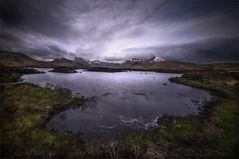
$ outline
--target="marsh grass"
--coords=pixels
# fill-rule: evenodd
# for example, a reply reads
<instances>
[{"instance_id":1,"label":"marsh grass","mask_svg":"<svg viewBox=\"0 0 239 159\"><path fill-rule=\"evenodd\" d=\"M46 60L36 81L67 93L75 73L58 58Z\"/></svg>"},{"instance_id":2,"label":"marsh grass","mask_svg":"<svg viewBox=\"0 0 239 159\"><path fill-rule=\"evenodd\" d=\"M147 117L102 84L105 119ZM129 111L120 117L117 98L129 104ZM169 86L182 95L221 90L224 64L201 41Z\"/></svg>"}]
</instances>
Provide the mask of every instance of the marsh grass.
<instances>
[{"instance_id":1,"label":"marsh grass","mask_svg":"<svg viewBox=\"0 0 239 159\"><path fill-rule=\"evenodd\" d=\"M2 157L10 158L25 157L30 157L45 156L46 158L58 155L58 149L61 147L72 147L72 143L74 145L77 140L73 140L73 136L67 134L63 135L58 135L56 136L50 133L44 126L49 113L54 110L54 106L63 106L72 102L74 102L79 99L74 98L70 95L65 93L37 87L24 84L18 85L13 85L7 84L2 86L1 101L1 128L2 144L1 142L2 150ZM66 156L68 150L66 148L64 151Z\"/></svg>"},{"instance_id":2,"label":"marsh grass","mask_svg":"<svg viewBox=\"0 0 239 159\"><path fill-rule=\"evenodd\" d=\"M187 138L182 138L183 140L186 139L194 145L193 147L197 146L201 152L197 156L217 157L232 158L237 158L239 154L238 140L239 138L238 130L239 124L239 116L238 84L237 77L233 77L226 73L215 74L209 75L209 73L202 79L201 79L203 75L192 79L192 75L185 75L179 78L178 77L171 79L171 81L188 85L209 90L218 96L217 101L206 106L200 116L186 118L182 120L177 120L177 124L181 125L183 120L189 122L187 125L191 127L191 130L184 132L190 132L193 137L190 140L190 134L186 134ZM180 130L177 130L178 134L180 134Z\"/></svg>"}]
</instances>

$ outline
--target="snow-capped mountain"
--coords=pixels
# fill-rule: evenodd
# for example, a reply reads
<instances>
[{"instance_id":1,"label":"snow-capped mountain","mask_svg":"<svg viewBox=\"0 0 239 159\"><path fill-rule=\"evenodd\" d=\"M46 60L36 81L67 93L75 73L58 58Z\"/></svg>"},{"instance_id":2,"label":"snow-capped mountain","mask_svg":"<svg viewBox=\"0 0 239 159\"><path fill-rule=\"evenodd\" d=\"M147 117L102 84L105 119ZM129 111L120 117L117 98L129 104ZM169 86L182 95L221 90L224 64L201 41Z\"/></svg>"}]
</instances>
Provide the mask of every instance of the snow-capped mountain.
<instances>
[{"instance_id":1,"label":"snow-capped mountain","mask_svg":"<svg viewBox=\"0 0 239 159\"><path fill-rule=\"evenodd\" d=\"M127 60L124 62L120 64L121 63L115 63L105 62L97 60L92 61L78 57L77 56L74 60L75 63L81 64L86 66L99 67L115 67L124 66L126 64L130 64L128 65L134 64L138 64L142 65L153 64L159 63L166 60L163 60L165 59L155 56L154 57L147 59L133 58L129 60Z\"/></svg>"},{"instance_id":2,"label":"snow-capped mountain","mask_svg":"<svg viewBox=\"0 0 239 159\"><path fill-rule=\"evenodd\" d=\"M151 63L156 63L160 62L165 61L164 59L156 56L155 56L149 59L150 64Z\"/></svg>"},{"instance_id":3,"label":"snow-capped mountain","mask_svg":"<svg viewBox=\"0 0 239 159\"><path fill-rule=\"evenodd\" d=\"M165 59L155 56L151 57L153 58L146 59L142 59L134 58L126 61L126 63L140 63L144 64L151 63L158 63L164 61L165 61Z\"/></svg>"}]
</instances>

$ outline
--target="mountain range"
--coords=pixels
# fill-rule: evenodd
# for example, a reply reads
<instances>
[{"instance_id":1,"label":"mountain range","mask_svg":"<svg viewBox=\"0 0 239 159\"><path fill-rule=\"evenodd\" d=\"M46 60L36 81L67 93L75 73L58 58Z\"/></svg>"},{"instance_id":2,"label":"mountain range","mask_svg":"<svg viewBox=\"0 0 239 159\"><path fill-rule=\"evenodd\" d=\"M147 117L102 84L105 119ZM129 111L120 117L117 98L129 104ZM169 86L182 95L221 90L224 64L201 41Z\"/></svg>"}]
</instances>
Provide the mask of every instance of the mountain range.
<instances>
[{"instance_id":1,"label":"mountain range","mask_svg":"<svg viewBox=\"0 0 239 159\"><path fill-rule=\"evenodd\" d=\"M92 61L78 57L72 60L65 58L58 58L51 61L41 61L33 59L23 53L10 52L6 51L0 50L0 65L20 67L42 67L49 68L65 66L66 67L72 67L82 69L88 69L97 68L97 70L101 70L101 68L105 68L123 70L148 70L164 72L177 72L207 69L213 69L217 68L217 69L221 68L220 65L224 68L229 65L234 67L238 70L238 63L234 64L203 64L205 65L200 64L188 63L173 61L167 61L162 58L155 56L151 58L147 59L138 59L134 58L129 60L127 60L121 63L115 63L103 62L98 60Z\"/></svg>"},{"instance_id":2,"label":"mountain range","mask_svg":"<svg viewBox=\"0 0 239 159\"><path fill-rule=\"evenodd\" d=\"M131 59L124 62L120 64L119 63L115 63L105 62L97 60L91 61L87 59L84 59L80 57L75 57L73 60L65 58L57 58L51 61L41 61L33 59L26 55L22 53L3 51L1 49L0 54L0 64L4 65L13 66L30 66L37 67L41 66L46 67L55 67L60 66L75 67L79 68L96 67L118 67L123 65L127 63L127 64L131 63L133 64L136 62L144 64L149 63L156 63L161 62L166 60L163 59L155 56L149 59Z\"/></svg>"}]
</instances>

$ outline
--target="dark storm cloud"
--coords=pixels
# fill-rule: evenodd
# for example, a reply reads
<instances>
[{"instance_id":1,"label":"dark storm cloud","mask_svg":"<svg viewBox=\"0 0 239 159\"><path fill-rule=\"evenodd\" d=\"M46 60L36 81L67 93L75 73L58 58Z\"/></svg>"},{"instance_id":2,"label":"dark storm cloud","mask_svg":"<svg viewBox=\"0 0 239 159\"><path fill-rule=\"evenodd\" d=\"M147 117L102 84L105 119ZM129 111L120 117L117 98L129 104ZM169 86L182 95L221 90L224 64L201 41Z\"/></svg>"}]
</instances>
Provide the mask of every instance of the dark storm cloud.
<instances>
[{"instance_id":1,"label":"dark storm cloud","mask_svg":"<svg viewBox=\"0 0 239 159\"><path fill-rule=\"evenodd\" d=\"M15 42L19 42L22 40L19 38L15 35L10 32L9 33L7 32L0 32L0 40L3 40Z\"/></svg>"},{"instance_id":2,"label":"dark storm cloud","mask_svg":"<svg viewBox=\"0 0 239 159\"><path fill-rule=\"evenodd\" d=\"M202 46L210 46L217 41L224 41L229 47L230 39L238 39L238 1L220 1L198 0L194 1L184 0L97 0L1 0L0 11L1 28L0 33L0 47L10 50L24 52L33 57L43 59L50 59L58 57L69 57L80 56L91 59L99 59L109 61L118 61L133 57L147 57L156 55L170 59L176 57L181 60L185 60L206 59L210 57L215 59L219 56L223 58L226 53L218 53L219 49L224 50L225 44L221 43L207 49L201 49ZM237 54L236 48L232 46L231 53L230 58ZM207 39L211 39L206 44L201 42Z\"/></svg>"},{"instance_id":3,"label":"dark storm cloud","mask_svg":"<svg viewBox=\"0 0 239 159\"><path fill-rule=\"evenodd\" d=\"M68 30L68 26L65 24L69 21L68 20L67 16L62 13L61 10L61 5L63 1L61 0L40 0L36 1L28 0L5 0L1 2L1 19L4 27L4 24L5 26L10 28L17 29L25 32L42 34L48 36L59 37L63 37L65 36L64 32ZM61 21L63 20L64 22Z\"/></svg>"}]
</instances>

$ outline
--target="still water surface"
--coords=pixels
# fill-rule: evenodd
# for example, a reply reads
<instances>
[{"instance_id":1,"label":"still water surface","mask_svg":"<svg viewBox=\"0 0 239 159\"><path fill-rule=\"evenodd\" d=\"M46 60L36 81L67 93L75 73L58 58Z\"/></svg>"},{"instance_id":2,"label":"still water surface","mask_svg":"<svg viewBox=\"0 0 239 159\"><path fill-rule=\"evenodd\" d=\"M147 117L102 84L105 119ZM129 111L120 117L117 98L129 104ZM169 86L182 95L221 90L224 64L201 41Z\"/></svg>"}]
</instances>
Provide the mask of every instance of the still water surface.
<instances>
[{"instance_id":1,"label":"still water surface","mask_svg":"<svg viewBox=\"0 0 239 159\"><path fill-rule=\"evenodd\" d=\"M40 69L41 71L45 71L45 74L24 75L23 77L25 82L30 82L41 86L45 86L48 84L70 89L75 95L90 97L94 96L96 100L91 102L88 102L84 108L71 108L57 114L47 123L47 128L53 130L58 134L69 132L79 135L86 139L109 139L123 132L126 132L134 130L148 130L157 126L157 118L166 113L171 115L182 116L197 114L201 106L212 100L213 96L209 92L195 88L174 83L171 83L168 79L172 77L180 76L180 74L145 72L136 71L111 73L101 72L90 72L82 70L78 70L78 73L60 73L48 72L49 69Z\"/></svg>"}]
</instances>

